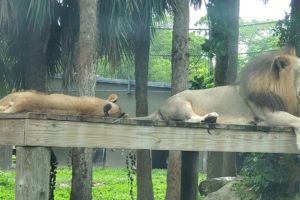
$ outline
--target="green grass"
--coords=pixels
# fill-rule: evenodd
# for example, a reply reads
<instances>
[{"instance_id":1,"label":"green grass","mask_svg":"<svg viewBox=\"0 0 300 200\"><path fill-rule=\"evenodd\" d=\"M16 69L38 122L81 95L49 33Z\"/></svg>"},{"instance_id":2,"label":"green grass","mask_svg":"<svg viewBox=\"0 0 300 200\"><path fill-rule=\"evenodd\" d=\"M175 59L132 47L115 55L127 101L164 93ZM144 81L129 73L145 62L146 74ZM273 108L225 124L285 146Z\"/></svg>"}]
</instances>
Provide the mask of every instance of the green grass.
<instances>
[{"instance_id":1,"label":"green grass","mask_svg":"<svg viewBox=\"0 0 300 200\"><path fill-rule=\"evenodd\" d=\"M0 171L0 199L7 200L14 200L15 194L14 196L15 180L15 172L13 171L4 171L6 172Z\"/></svg>"},{"instance_id":2,"label":"green grass","mask_svg":"<svg viewBox=\"0 0 300 200\"><path fill-rule=\"evenodd\" d=\"M131 200L130 192L130 185L128 181L127 173L127 169L110 169L94 168L93 173L93 200ZM70 168L66 167L59 167L57 171L56 187L55 192L55 200L70 200L71 184L71 172ZM14 200L15 176L15 171L0 171L0 199L7 200ZM153 170L152 176L153 182L153 187L155 195L155 200L165 200L166 182L166 170ZM134 200L136 197L136 179L134 176L133 190L133 194ZM199 180L205 180L205 175L200 173ZM199 197L199 200L204 199L201 197Z\"/></svg>"}]
</instances>

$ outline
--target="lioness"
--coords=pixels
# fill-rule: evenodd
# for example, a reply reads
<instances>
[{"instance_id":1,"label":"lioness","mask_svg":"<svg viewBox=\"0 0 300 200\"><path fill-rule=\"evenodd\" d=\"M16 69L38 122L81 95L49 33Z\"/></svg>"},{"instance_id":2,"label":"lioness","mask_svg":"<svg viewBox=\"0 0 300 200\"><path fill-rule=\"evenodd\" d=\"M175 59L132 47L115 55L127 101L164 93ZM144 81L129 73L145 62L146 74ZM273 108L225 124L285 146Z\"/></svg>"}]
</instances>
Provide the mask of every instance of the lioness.
<instances>
[{"instance_id":1,"label":"lioness","mask_svg":"<svg viewBox=\"0 0 300 200\"><path fill-rule=\"evenodd\" d=\"M295 55L294 50L286 48L264 54L249 62L245 67L236 83L237 84L200 90L186 90L171 97L161 106L159 110L146 118L156 120L177 120L189 122L200 122L209 119L218 119L218 122L223 123L243 124L253 122L260 124L283 126L290 126L294 128L297 136L297 145L300 150L300 120L297 116L299 112L300 92L300 60Z\"/></svg>"},{"instance_id":2,"label":"lioness","mask_svg":"<svg viewBox=\"0 0 300 200\"><path fill-rule=\"evenodd\" d=\"M8 95L0 99L0 113L9 113L30 112L47 113L67 115L94 115L103 117L108 116L117 118L122 116L123 114L120 108L116 103L118 99L118 96L114 94L110 95L108 99L106 100L94 97L90 97L86 96L78 97L60 94L47 94L34 91L27 91L23 92L15 92Z\"/></svg>"}]
</instances>

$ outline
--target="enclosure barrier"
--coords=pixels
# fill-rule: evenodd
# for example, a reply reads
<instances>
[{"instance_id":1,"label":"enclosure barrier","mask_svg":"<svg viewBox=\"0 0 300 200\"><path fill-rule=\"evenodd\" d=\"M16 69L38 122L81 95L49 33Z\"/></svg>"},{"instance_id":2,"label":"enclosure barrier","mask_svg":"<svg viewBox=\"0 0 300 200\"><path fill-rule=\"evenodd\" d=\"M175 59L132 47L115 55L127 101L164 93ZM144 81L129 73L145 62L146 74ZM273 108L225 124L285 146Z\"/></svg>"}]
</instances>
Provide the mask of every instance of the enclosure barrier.
<instances>
[{"instance_id":1,"label":"enclosure barrier","mask_svg":"<svg viewBox=\"0 0 300 200\"><path fill-rule=\"evenodd\" d=\"M273 127L249 125L234 125L195 123L156 121L123 119L102 118L87 116L67 116L47 114L27 113L20 113L16 114L0 114L0 145L17 145L16 186L16 200L48 200L49 188L49 174L50 152L48 147L77 147L100 148L139 149L162 150L203 151L240 152L295 153L299 153L296 144L296 139L292 129L288 127Z\"/></svg>"}]
</instances>

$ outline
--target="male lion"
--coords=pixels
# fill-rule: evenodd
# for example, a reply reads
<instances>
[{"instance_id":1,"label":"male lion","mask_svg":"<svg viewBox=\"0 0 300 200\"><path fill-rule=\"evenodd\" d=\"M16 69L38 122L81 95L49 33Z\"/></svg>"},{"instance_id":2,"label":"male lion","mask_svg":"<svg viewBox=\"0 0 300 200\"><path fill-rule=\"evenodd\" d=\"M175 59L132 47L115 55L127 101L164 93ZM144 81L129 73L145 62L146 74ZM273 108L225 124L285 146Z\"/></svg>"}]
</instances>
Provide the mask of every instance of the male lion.
<instances>
[{"instance_id":1,"label":"male lion","mask_svg":"<svg viewBox=\"0 0 300 200\"><path fill-rule=\"evenodd\" d=\"M163 104L158 111L143 119L162 120L177 120L189 122L199 122L214 119L221 123L226 123L243 124L253 122L273 126L290 126L294 128L297 136L297 145L300 150L300 118L296 117L299 111L300 93L300 60L295 55L294 50L286 48L269 53L263 54L248 63L241 73L235 85L224 86L200 90L187 90L179 93L169 98Z\"/></svg>"},{"instance_id":2,"label":"male lion","mask_svg":"<svg viewBox=\"0 0 300 200\"><path fill-rule=\"evenodd\" d=\"M115 103L118 99L117 95L113 94L109 96L108 100L106 100L94 97L90 97L86 96L78 97L60 94L47 94L34 91L27 91L23 92L15 92L8 95L0 99L0 113L10 113L29 112L50 113L54 114L71 115L94 115L103 117L106 116L115 117L115 118L123 116L123 114L119 106Z\"/></svg>"}]
</instances>

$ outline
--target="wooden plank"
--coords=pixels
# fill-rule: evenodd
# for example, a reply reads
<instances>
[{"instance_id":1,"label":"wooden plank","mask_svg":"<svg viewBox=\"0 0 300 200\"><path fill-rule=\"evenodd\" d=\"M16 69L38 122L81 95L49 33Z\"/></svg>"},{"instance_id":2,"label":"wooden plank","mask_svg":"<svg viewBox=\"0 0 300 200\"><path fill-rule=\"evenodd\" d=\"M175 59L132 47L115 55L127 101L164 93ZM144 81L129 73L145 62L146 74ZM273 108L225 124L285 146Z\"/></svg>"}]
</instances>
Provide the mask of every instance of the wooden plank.
<instances>
[{"instance_id":1,"label":"wooden plank","mask_svg":"<svg viewBox=\"0 0 300 200\"><path fill-rule=\"evenodd\" d=\"M0 145L21 145L21 146L25 144L24 142L25 124L25 119L0 119Z\"/></svg>"},{"instance_id":2,"label":"wooden plank","mask_svg":"<svg viewBox=\"0 0 300 200\"><path fill-rule=\"evenodd\" d=\"M29 113L0 113L0 119L24 119L29 117Z\"/></svg>"},{"instance_id":3,"label":"wooden plank","mask_svg":"<svg viewBox=\"0 0 300 200\"><path fill-rule=\"evenodd\" d=\"M40 113L26 112L24 113L0 113L0 119L29 119L27 118L34 119L44 119L44 120L48 119L52 120L69 121L82 121L82 116L76 115L78 116L64 115L59 115L47 113Z\"/></svg>"},{"instance_id":4,"label":"wooden plank","mask_svg":"<svg viewBox=\"0 0 300 200\"><path fill-rule=\"evenodd\" d=\"M16 193L15 200L48 200L49 198L50 162L50 149L43 147L17 147L16 160L17 161L16 166Z\"/></svg>"},{"instance_id":5,"label":"wooden plank","mask_svg":"<svg viewBox=\"0 0 300 200\"><path fill-rule=\"evenodd\" d=\"M280 127L272 128L268 127L246 126L203 125L204 127L189 128L175 127L179 125L167 126L141 126L118 123L119 124L78 122L28 119L27 125L25 143L26 145L37 146L74 147L86 147L136 149L167 150L202 151L248 152L262 152L285 153L299 153L296 146L295 137L290 128ZM188 126L197 126L195 125L185 125Z\"/></svg>"}]
</instances>

